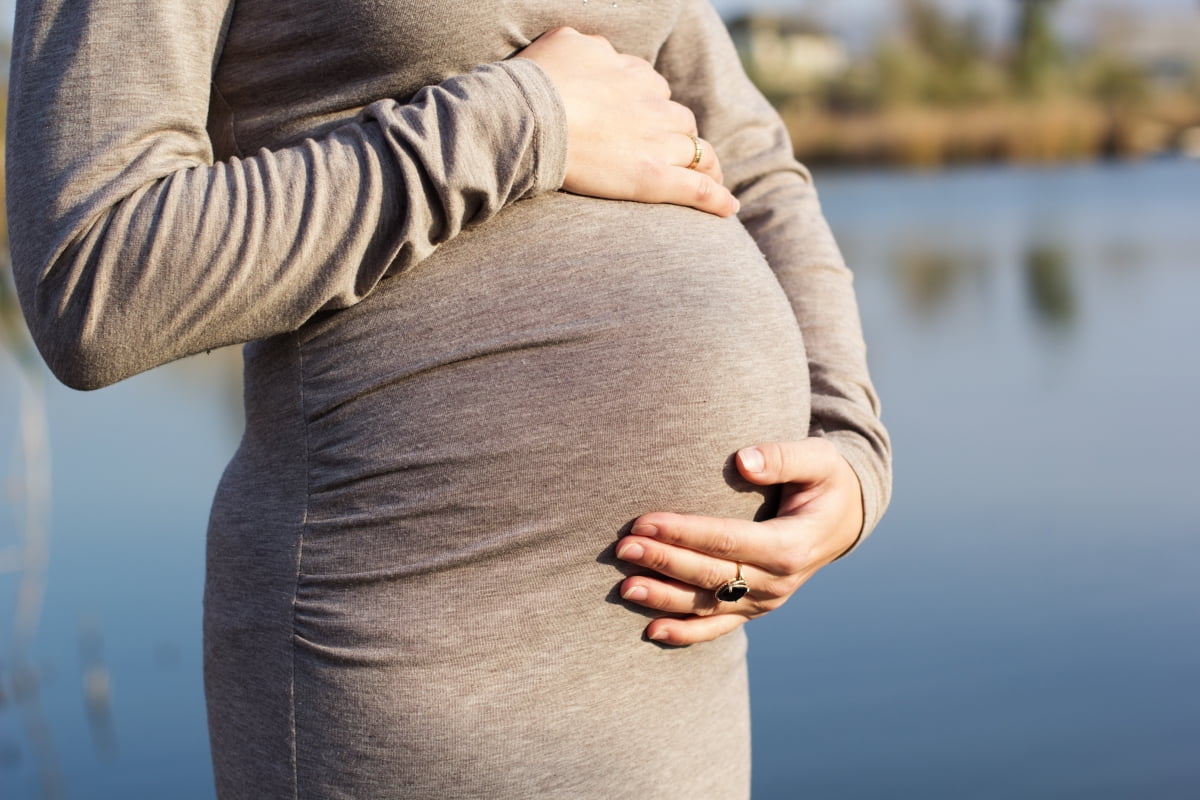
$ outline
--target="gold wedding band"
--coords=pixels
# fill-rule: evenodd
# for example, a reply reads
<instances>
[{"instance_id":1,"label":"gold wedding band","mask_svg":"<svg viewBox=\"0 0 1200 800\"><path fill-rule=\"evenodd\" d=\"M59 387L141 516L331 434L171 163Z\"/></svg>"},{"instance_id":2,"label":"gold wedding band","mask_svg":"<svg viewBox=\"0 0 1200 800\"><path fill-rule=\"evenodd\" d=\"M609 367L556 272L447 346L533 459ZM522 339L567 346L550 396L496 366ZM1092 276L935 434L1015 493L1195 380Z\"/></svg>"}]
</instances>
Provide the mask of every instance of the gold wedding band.
<instances>
[{"instance_id":1,"label":"gold wedding band","mask_svg":"<svg viewBox=\"0 0 1200 800\"><path fill-rule=\"evenodd\" d=\"M693 169L697 168L701 161L703 154L703 147L699 138L695 135L691 134L687 134L694 144L694 156L687 168L689 169Z\"/></svg>"},{"instance_id":2,"label":"gold wedding band","mask_svg":"<svg viewBox=\"0 0 1200 800\"><path fill-rule=\"evenodd\" d=\"M743 564L737 563L737 574L736 578L723 584L715 590L714 594L717 600L724 602L736 602L746 595L749 591L749 586L743 575Z\"/></svg>"}]
</instances>

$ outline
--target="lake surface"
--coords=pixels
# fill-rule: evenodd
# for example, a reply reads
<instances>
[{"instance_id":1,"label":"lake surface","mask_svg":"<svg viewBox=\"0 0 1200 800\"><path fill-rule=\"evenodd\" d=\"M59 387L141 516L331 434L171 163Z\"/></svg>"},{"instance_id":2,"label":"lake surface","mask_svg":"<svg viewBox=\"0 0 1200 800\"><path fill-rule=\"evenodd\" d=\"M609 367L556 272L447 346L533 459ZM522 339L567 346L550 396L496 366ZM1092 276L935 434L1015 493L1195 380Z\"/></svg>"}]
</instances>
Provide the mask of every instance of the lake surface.
<instances>
[{"instance_id":1,"label":"lake surface","mask_svg":"<svg viewBox=\"0 0 1200 800\"><path fill-rule=\"evenodd\" d=\"M1200 162L1162 162L1039 170L990 169L928 174L818 174L826 211L856 272L872 365L897 453L895 500L880 528L858 552L826 570L780 611L750 626L756 799L799 798L1200 798L1200 357ZM161 369L96 393L76 394L41 376L52 473L48 568L0 571L0 798L212 798L200 676L200 606L205 522L209 498L240 431L237 376L229 353L218 353ZM19 447L20 373L7 353L0 352L0 570L11 566L24 522L25 467Z\"/></svg>"}]
</instances>

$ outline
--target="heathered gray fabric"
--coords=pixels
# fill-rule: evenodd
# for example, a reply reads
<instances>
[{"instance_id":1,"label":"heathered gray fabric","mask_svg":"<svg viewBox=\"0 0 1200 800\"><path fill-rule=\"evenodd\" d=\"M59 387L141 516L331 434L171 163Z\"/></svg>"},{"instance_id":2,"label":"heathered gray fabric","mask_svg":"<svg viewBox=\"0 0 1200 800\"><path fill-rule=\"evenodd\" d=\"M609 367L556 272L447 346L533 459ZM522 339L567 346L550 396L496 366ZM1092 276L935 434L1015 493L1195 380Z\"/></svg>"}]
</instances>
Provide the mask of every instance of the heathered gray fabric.
<instances>
[{"instance_id":1,"label":"heathered gray fabric","mask_svg":"<svg viewBox=\"0 0 1200 800\"><path fill-rule=\"evenodd\" d=\"M177 357L245 341L247 432L219 487L210 524L205 612L206 680L217 785L222 798L736 798L748 795L749 753L744 634L675 650L642 639L647 613L619 601L613 544L630 519L653 509L750 517L769 512L770 498L730 477L730 454L749 443L822 434L835 441L862 479L868 532L887 505L890 452L869 380L850 280L803 168L793 162L780 121L747 82L716 14L700 0L432 3L398 0L18 0L9 113L8 180L14 266L26 316L47 362L67 384L96 388ZM744 210L728 221L685 208L598 200L561 193L566 127L557 92L534 63L509 57L540 33L563 23L608 36L618 49L653 60L714 143Z\"/></svg>"}]
</instances>

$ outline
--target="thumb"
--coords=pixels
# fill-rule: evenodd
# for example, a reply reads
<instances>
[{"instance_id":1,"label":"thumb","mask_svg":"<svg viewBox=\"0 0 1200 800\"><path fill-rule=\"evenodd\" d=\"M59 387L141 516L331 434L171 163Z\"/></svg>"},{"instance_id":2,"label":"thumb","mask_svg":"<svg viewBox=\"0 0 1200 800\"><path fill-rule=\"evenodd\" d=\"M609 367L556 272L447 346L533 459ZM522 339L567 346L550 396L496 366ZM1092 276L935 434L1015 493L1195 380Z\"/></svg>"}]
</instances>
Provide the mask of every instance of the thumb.
<instances>
[{"instance_id":1,"label":"thumb","mask_svg":"<svg viewBox=\"0 0 1200 800\"><path fill-rule=\"evenodd\" d=\"M737 453L738 470L748 481L760 485L787 483L814 483L829 477L835 469L840 455L833 444L826 439L810 438L798 441L763 443L744 448Z\"/></svg>"}]
</instances>

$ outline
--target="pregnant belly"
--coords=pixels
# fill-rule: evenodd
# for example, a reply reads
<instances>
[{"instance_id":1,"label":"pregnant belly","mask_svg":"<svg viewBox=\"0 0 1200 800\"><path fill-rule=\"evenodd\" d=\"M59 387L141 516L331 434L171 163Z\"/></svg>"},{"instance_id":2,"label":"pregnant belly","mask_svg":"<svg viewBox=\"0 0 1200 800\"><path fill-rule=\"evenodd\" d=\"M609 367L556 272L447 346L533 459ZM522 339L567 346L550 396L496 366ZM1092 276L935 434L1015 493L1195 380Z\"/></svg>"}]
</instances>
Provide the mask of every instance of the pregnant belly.
<instances>
[{"instance_id":1,"label":"pregnant belly","mask_svg":"<svg viewBox=\"0 0 1200 800\"><path fill-rule=\"evenodd\" d=\"M365 302L313 324L302 333L304 407L309 461L306 559L341 574L386 568L416 574L486 560L529 546L571 559L610 545L628 519L653 509L753 517L764 498L731 478L727 460L739 447L758 441L801 437L808 430L808 369L794 316L767 265L740 224L683 208L606 202L557 194L517 204L488 225L463 235L411 271L383 282ZM356 535L370 538L370 548L347 545Z\"/></svg>"},{"instance_id":2,"label":"pregnant belly","mask_svg":"<svg viewBox=\"0 0 1200 800\"><path fill-rule=\"evenodd\" d=\"M450 654L476 653L484 660L516 624L587 638L587 652L614 652L639 640L645 612L621 603L614 593L625 569L612 555L613 545L633 518L654 509L748 518L769 512L770 498L737 478L730 457L745 444L805 436L809 413L807 367L800 335L783 293L741 224L681 208L614 203L556 195L517 204L491 223L458 238L411 271L383 282L365 302L312 323L299 333L306 495L295 612L298 640L326 657L402 659L407 669L436 668ZM293 425L272 432L271 414L251 414L254 440L296 435ZM260 409L272 400L250 397ZM251 360L248 370L270 369Z\"/></svg>"},{"instance_id":3,"label":"pregnant belly","mask_svg":"<svg viewBox=\"0 0 1200 800\"><path fill-rule=\"evenodd\" d=\"M740 632L690 648L661 648L641 636L650 612L622 602L614 590L629 568L616 562L612 547L633 517L656 509L750 518L763 512L770 499L736 479L729 458L747 443L805 436L809 413L807 366L799 333L784 295L740 224L685 209L551 195L515 205L487 225L461 236L409 272L384 282L362 303L247 351L247 435L224 480L214 511L206 602L208 688L218 761L286 746L279 763L294 759L302 796L326 796L324 780L353 796L375 796L384 784L410 796L525 797L530 770L568 782L546 793L556 796L658 797L669 780L682 797L708 796L721 779L732 797L747 783L745 642ZM247 706L260 712L250 727L236 716Z\"/></svg>"}]
</instances>

